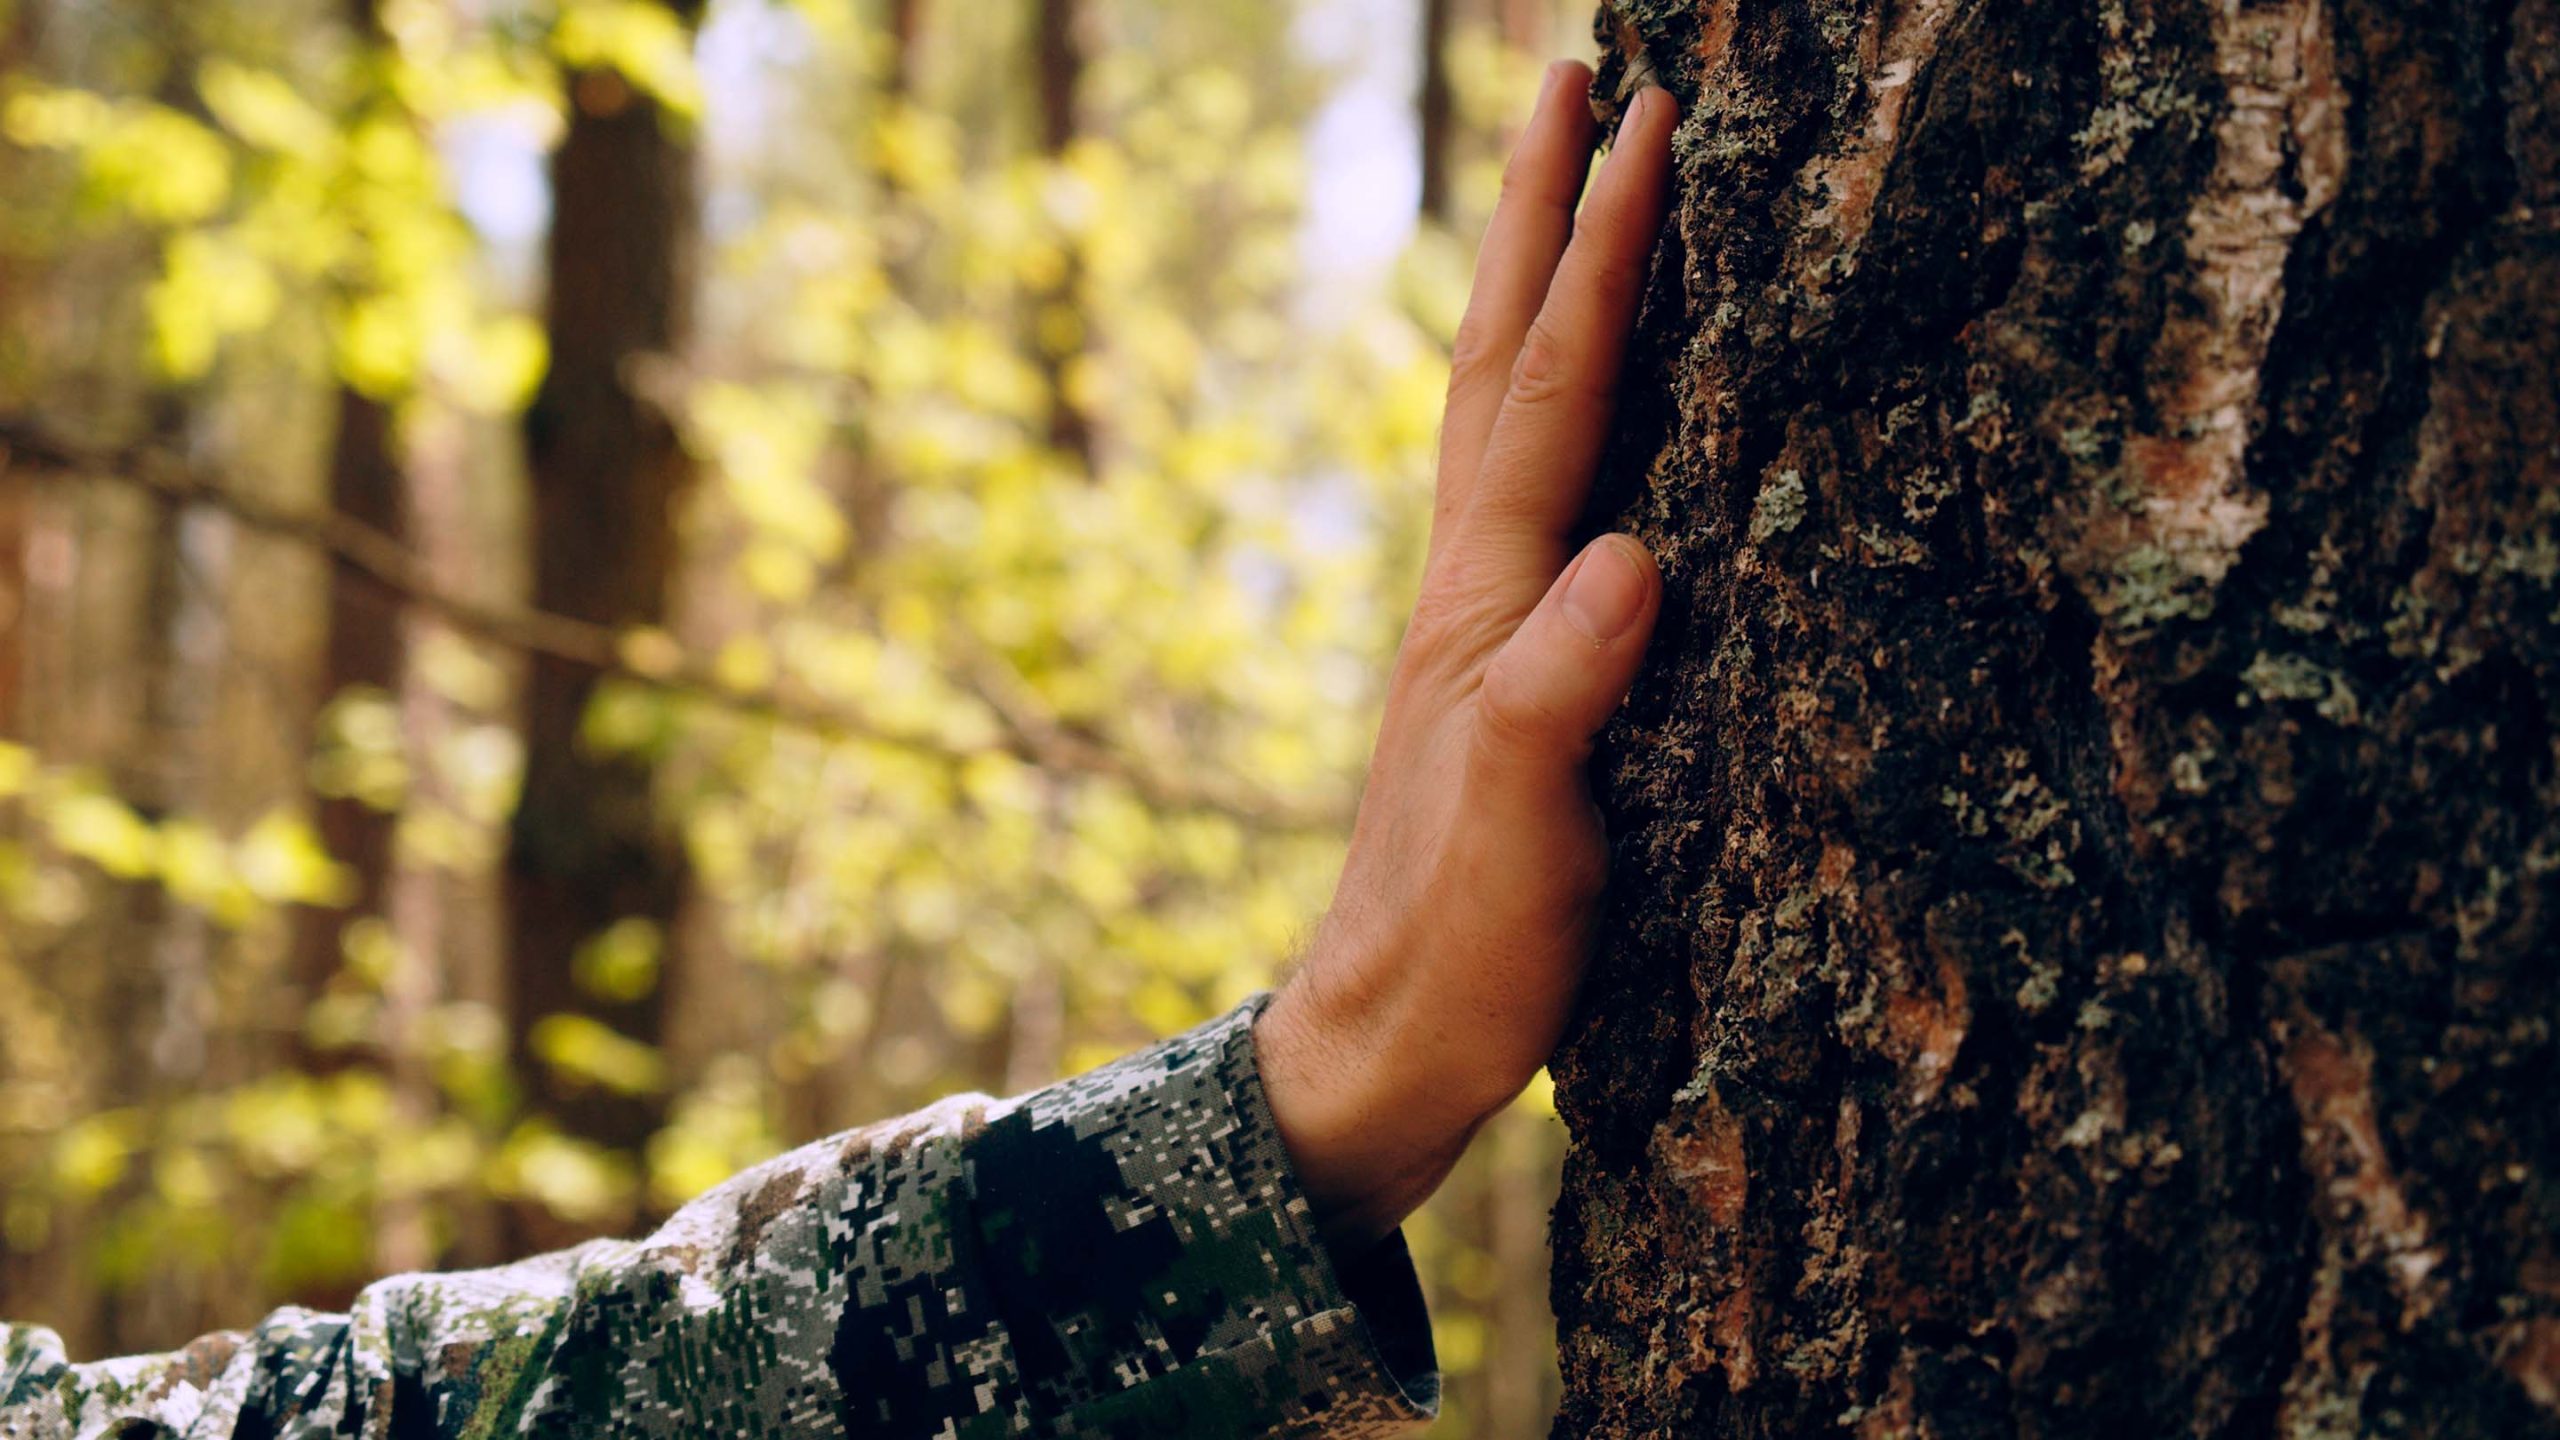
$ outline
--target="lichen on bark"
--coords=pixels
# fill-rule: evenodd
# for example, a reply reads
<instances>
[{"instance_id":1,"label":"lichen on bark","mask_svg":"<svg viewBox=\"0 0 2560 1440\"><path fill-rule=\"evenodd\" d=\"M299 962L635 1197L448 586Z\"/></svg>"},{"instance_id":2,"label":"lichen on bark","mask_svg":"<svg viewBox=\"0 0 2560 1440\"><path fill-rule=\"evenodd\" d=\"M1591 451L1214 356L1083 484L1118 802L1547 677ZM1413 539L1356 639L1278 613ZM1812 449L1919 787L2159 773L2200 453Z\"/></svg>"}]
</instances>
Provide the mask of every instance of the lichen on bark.
<instances>
[{"instance_id":1,"label":"lichen on bark","mask_svg":"<svg viewBox=\"0 0 2560 1440\"><path fill-rule=\"evenodd\" d=\"M1667 607L1656 658L1598 759L1619 874L1581 1025L1557 1065L1575 1143L1557 1226L1567 1436L2506 1436L2560 1433L2560 737L2560 0L2398 7L2375 0L2106 0L2060 9L1946 0L1607 0L1594 102L1605 118L1648 81L1680 95L1675 208L1640 324L1619 432L1590 519L1640 532L1665 559Z\"/></svg>"}]
</instances>

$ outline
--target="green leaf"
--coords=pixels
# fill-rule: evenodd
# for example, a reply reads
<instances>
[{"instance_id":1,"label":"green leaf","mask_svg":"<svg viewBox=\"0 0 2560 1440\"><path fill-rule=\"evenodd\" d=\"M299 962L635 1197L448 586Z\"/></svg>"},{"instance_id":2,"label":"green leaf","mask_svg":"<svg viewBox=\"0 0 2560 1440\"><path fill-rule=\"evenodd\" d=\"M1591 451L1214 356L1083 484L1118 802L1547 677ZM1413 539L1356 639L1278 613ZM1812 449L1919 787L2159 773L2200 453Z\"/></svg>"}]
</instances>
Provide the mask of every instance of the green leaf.
<instances>
[{"instance_id":1,"label":"green leaf","mask_svg":"<svg viewBox=\"0 0 2560 1440\"><path fill-rule=\"evenodd\" d=\"M641 1096L660 1093L669 1081L666 1064L658 1049L621 1034L591 1017L564 1013L545 1017L534 1026L529 1039L533 1053L556 1073L569 1080L626 1095Z\"/></svg>"}]
</instances>

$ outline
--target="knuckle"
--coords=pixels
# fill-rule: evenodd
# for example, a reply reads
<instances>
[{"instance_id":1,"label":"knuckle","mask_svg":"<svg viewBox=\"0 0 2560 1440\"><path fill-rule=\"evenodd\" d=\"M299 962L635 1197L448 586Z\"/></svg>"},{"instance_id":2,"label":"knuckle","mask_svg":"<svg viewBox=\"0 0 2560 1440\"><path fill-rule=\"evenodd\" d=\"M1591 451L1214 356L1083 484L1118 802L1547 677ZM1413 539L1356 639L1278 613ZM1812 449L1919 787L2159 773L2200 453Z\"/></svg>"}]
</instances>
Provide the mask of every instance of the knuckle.
<instances>
[{"instance_id":1,"label":"knuckle","mask_svg":"<svg viewBox=\"0 0 2560 1440\"><path fill-rule=\"evenodd\" d=\"M1503 653L1488 666L1479 691L1477 755L1480 760L1501 763L1554 748L1564 728L1563 718L1526 680L1510 651Z\"/></svg>"},{"instance_id":2,"label":"knuckle","mask_svg":"<svg viewBox=\"0 0 2560 1440\"><path fill-rule=\"evenodd\" d=\"M1510 396L1518 402L1532 404L1550 401L1568 392L1572 385L1572 368L1566 358L1566 351L1552 321L1543 314L1530 326L1511 370L1509 388Z\"/></svg>"},{"instance_id":3,"label":"knuckle","mask_svg":"<svg viewBox=\"0 0 2560 1440\"><path fill-rule=\"evenodd\" d=\"M1453 553L1422 591L1408 623L1404 648L1407 658L1421 664L1471 663L1492 623L1490 608L1481 600L1467 578L1468 565L1460 554Z\"/></svg>"},{"instance_id":4,"label":"knuckle","mask_svg":"<svg viewBox=\"0 0 2560 1440\"><path fill-rule=\"evenodd\" d=\"M1514 149L1507 158L1501 172L1497 200L1497 207L1515 207L1537 202L1544 180L1541 168L1526 146Z\"/></svg>"},{"instance_id":5,"label":"knuckle","mask_svg":"<svg viewBox=\"0 0 2560 1440\"><path fill-rule=\"evenodd\" d=\"M1450 356L1450 394L1461 395L1476 392L1494 383L1503 374L1503 360L1490 322L1471 312L1462 321L1453 340Z\"/></svg>"}]
</instances>

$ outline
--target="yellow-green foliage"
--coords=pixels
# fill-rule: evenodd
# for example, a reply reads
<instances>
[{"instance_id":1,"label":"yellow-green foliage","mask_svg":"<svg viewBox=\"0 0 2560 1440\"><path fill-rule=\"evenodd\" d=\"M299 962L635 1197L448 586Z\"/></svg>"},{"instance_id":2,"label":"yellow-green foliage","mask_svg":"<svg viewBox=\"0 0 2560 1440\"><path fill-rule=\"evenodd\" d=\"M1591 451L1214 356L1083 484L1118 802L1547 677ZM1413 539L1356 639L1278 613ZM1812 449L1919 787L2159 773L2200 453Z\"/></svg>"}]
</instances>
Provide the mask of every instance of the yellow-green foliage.
<instances>
[{"instance_id":1,"label":"yellow-green foliage","mask_svg":"<svg viewBox=\"0 0 2560 1440\"><path fill-rule=\"evenodd\" d=\"M528 1056L510 1057L485 933L523 758L513 719L521 656L444 626L416 627L407 697L364 688L317 700L305 767L256 806L176 795L147 815L94 768L0 742L0 1241L24 1256L73 1243L85 1279L112 1287L189 1271L243 1306L348 1284L385 1263L430 1263L497 1206L533 1206L574 1228L623 1228L825 1124L1086 1066L1269 986L1329 897L1422 543L1448 336L1464 298L1465 246L1426 232L1386 295L1309 325L1306 125L1323 79L1288 59L1293 8L1130 0L1098 5L1082 138L1044 154L1027 100L1028 6L940 7L915 88L893 96L877 7L845 0L732 0L712 22L762 39L752 94L719 82L658 0L555 0L486 24L435 0L385 0L382 44L337 32L341 7L226 4L194 6L163 54L0 80L0 137L41 227L8 226L18 261L113 277L105 336L123 359L36 349L0 392L109 416L178 393L213 420L243 491L316 503L316 449L275 419L321 412L341 387L392 407L405 455L459 469L467 534L522 542L512 428L548 364L528 255L475 232L456 200L465 141L557 142L567 70L614 72L704 144L708 228L695 343L642 376L704 470L686 510L680 619L621 637L631 681L609 685L585 720L585 743L654 765L660 815L685 841L701 905L680 936L635 919L588 940L574 978L600 1002L668 995L678 1016L662 1046L568 1014L535 1025ZM176 1093L114 1080L97 1045L105 992L60 983L64 955L139 974L137 896L200 919L212 968L191 1020L228 1058ZM316 998L293 991L284 959L300 908L343 903L349 882L310 818L330 798L397 816L397 863L439 907L349 924L338 974ZM665 1127L636 1151L611 1151L523 1104L518 1065L665 1102ZM1423 1221L1417 1239L1452 1275L1451 1368L1487 1353L1495 1263L1464 1222ZM1478 28L1450 51L1463 114L1489 136L1532 88L1534 63ZM444 580L465 596L506 597L522 562L481 550ZM1535 1185L1553 1145L1530 1128L1490 1175ZM1462 207L1490 204L1499 148L1482 143L1459 174ZM1089 454L1052 443L1057 404L1091 419ZM827 729L777 715L773 697L864 722Z\"/></svg>"}]
</instances>

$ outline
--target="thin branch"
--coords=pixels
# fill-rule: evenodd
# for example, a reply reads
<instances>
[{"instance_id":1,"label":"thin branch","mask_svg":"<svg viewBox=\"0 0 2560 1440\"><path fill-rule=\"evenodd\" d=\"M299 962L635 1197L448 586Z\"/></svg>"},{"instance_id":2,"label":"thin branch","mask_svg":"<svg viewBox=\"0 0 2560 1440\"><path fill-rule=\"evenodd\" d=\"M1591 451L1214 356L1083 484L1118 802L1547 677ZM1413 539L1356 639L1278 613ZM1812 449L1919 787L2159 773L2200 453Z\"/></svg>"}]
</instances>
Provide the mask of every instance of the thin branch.
<instances>
[{"instance_id":1,"label":"thin branch","mask_svg":"<svg viewBox=\"0 0 2560 1440\"><path fill-rule=\"evenodd\" d=\"M87 452L18 417L0 416L0 479L19 469L57 480L91 477L138 488L167 505L205 505L254 530L316 549L366 582L482 641L828 738L884 744L956 761L982 753L1003 753L1045 771L1118 780L1158 809L1210 811L1262 829L1321 830L1342 828L1347 818L1337 807L1310 807L1240 787L1172 777L1146 767L1048 713L1009 670L982 659L970 665L965 688L995 723L996 739L981 749L942 734L896 727L816 697L778 690L748 693L722 683L709 660L670 645L632 646L613 628L529 607L468 597L440 585L422 558L391 536L342 514L283 505L239 492L163 451L145 445Z\"/></svg>"}]
</instances>

